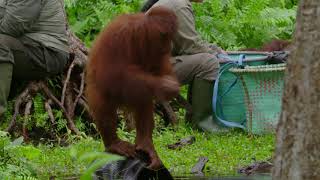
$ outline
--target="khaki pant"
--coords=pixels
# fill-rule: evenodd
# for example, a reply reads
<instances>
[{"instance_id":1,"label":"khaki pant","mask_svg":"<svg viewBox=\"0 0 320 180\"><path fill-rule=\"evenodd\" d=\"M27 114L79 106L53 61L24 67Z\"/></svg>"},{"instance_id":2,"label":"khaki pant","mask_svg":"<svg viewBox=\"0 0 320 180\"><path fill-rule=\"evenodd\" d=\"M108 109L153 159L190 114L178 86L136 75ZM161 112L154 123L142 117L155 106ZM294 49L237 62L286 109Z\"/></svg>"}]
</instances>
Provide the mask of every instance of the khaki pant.
<instances>
[{"instance_id":1,"label":"khaki pant","mask_svg":"<svg viewBox=\"0 0 320 180\"><path fill-rule=\"evenodd\" d=\"M192 114L186 114L186 121L192 124L192 126L202 130L213 132L216 131L221 131L221 128L216 123L213 118L212 102L213 90L214 82L218 75L220 66L219 67L219 62L215 55L207 53L199 53L201 54L188 55L173 57L171 60L174 70L175 71L179 81L182 84L189 84L188 95L188 101L192 107Z\"/></svg>"},{"instance_id":2,"label":"khaki pant","mask_svg":"<svg viewBox=\"0 0 320 180\"><path fill-rule=\"evenodd\" d=\"M61 72L66 64L70 54L59 50L47 48L41 44L34 41L30 39L17 39L7 35L0 34L0 116L4 112L9 94L11 84L11 80L29 80L40 79L49 76L54 75Z\"/></svg>"},{"instance_id":3,"label":"khaki pant","mask_svg":"<svg viewBox=\"0 0 320 180\"><path fill-rule=\"evenodd\" d=\"M215 80L219 72L219 64L218 60L215 55L214 55L207 53L200 53L198 54L190 55L186 55L173 57L171 58L171 62L174 70L180 83L183 85L187 84L191 84L195 78L203 79L206 80L211 81L211 82Z\"/></svg>"}]
</instances>

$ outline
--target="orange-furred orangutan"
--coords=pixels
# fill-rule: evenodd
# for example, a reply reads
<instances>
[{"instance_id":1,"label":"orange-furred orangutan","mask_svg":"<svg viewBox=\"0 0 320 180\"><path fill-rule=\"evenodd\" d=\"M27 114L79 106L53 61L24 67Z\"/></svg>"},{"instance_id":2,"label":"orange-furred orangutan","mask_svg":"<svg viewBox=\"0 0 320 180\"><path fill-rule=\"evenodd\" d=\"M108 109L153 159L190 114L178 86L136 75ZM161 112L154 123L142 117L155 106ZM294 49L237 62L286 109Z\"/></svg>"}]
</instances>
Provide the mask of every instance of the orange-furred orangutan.
<instances>
[{"instance_id":1,"label":"orange-furred orangutan","mask_svg":"<svg viewBox=\"0 0 320 180\"><path fill-rule=\"evenodd\" d=\"M135 157L137 152L143 151L148 154L150 161L149 168L156 169L162 165L160 159L155 150L152 139L152 132L154 128L154 116L153 118L154 99L160 100L168 100L178 95L179 91L179 84L175 76L170 63L171 46L171 42L177 30L177 18L173 12L163 7L159 7L151 9L147 14L139 13L122 15L116 18L100 33L91 50L87 67L86 85L86 94L91 112L98 130L103 140L106 151L129 157ZM119 139L116 133L117 123L117 109L125 108L134 113L136 128L136 136L135 145Z\"/></svg>"}]
</instances>

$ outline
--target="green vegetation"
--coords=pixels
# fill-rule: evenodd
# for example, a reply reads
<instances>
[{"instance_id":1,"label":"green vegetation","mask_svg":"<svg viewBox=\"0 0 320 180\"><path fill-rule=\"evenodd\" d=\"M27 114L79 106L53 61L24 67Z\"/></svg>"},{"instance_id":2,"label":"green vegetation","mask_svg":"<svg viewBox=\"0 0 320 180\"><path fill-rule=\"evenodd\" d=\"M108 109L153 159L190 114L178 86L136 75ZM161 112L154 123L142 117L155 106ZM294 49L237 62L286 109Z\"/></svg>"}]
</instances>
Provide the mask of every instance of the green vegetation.
<instances>
[{"instance_id":1,"label":"green vegetation","mask_svg":"<svg viewBox=\"0 0 320 180\"><path fill-rule=\"evenodd\" d=\"M106 25L116 16L122 13L131 13L138 12L140 8L142 1L140 0L65 0L65 4L70 25L73 32L86 43L86 45L90 46L95 37L105 25Z\"/></svg>"},{"instance_id":2,"label":"green vegetation","mask_svg":"<svg viewBox=\"0 0 320 180\"><path fill-rule=\"evenodd\" d=\"M271 158L274 146L274 135L254 136L249 136L245 133L235 131L222 134L208 134L195 131L183 124L174 130L172 129L156 130L154 136L154 141L159 155L168 169L176 176L188 174L197 161L200 156L205 156L209 158L206 168L207 175L236 175L237 169L258 160L266 160ZM64 146L47 143L48 144L28 145L24 144L20 138L10 143L9 137L4 132L0 132L0 179L17 179L25 177L32 177L36 179L47 179L53 176L58 178L73 177L77 177L86 172L87 168L96 165L97 162L92 163L95 158L99 158L99 165L104 164L109 160L117 158L106 154L101 155L103 148L101 141L90 138L85 138L78 140L74 139L70 136L68 141L72 145ZM190 135L196 136L196 143L184 147L179 150L169 150L166 146ZM119 128L118 132L122 138L131 141L134 139L133 133L128 133Z\"/></svg>"},{"instance_id":3,"label":"green vegetation","mask_svg":"<svg viewBox=\"0 0 320 180\"><path fill-rule=\"evenodd\" d=\"M0 179L23 179L27 177L31 179L47 179L50 177L57 177L61 178L68 177L77 177L81 172L81 174L87 169L94 159L98 158L103 161L104 164L107 160L118 159L118 157L109 155L105 153L102 154L97 152L102 152L103 148L100 141L96 141L91 138L76 140L70 136L69 140L72 145L66 147L59 145L49 143L45 144L31 145L32 144L27 145L23 143L23 138L19 138L11 142L7 134L1 131L0 132Z\"/></svg>"},{"instance_id":4,"label":"green vegetation","mask_svg":"<svg viewBox=\"0 0 320 180\"><path fill-rule=\"evenodd\" d=\"M296 7L293 2L286 0L208 0L201 4L195 3L196 24L200 33L207 41L215 43L225 49L237 50L244 48L251 48L258 47L272 39L290 39L294 28L295 21Z\"/></svg>"},{"instance_id":5,"label":"green vegetation","mask_svg":"<svg viewBox=\"0 0 320 180\"><path fill-rule=\"evenodd\" d=\"M52 129L47 121L48 117L44 109L42 96L38 94L34 99L35 104L33 115L25 118L19 117L18 122L26 122L31 137L41 137L28 144L24 144L18 133L10 137L0 130L0 179L47 179L52 176L61 177L77 177L81 174L93 172L91 168L118 157L102 154L103 148L101 141L97 138L97 134L93 133L94 125L86 121L84 117L78 117L76 123L77 128L87 135L86 138L73 137L66 127L66 121L59 110L53 110L57 125L55 134L65 137L57 142L51 142L41 134ZM188 125L184 124L184 111L177 112L181 124L176 128L164 128L161 120L157 119L157 127L154 133L154 140L158 152L165 165L176 175L186 175L197 161L199 156L207 156L209 160L205 170L211 175L232 175L237 173L237 168L247 165L257 160L266 160L272 157L274 145L274 135L250 136L244 132L234 131L223 134L207 134L192 130ZM197 28L203 37L210 42L216 43L225 49L233 50L250 47L259 47L265 42L275 38L290 39L294 29L297 0L207 0L202 4L195 4L196 22ZM64 0L71 28L89 47L97 34L112 18L119 14L137 12L142 4L142 0ZM190 135L194 135L196 139L195 143L179 150L168 150L166 146ZM9 102L9 108L5 116L5 121L0 123L0 129L7 127L9 120L12 116L13 108L13 102ZM123 139L133 141L135 132L127 133L121 125L118 132ZM29 122L37 125L35 129L28 127ZM99 156L100 161L92 161ZM84 174L83 178L89 177ZM53 79L51 85L55 84Z\"/></svg>"},{"instance_id":6,"label":"green vegetation","mask_svg":"<svg viewBox=\"0 0 320 180\"><path fill-rule=\"evenodd\" d=\"M197 30L201 33L203 38L210 42L217 44L225 49L236 50L234 49L245 48L259 47L265 42L275 38L284 39L290 39L294 28L297 0L205 0L204 3L194 3ZM143 2L142 0L66 0L66 6L70 23L73 31L89 45L90 45L96 34L115 16L122 13L130 13L139 11L140 7Z\"/></svg>"}]
</instances>

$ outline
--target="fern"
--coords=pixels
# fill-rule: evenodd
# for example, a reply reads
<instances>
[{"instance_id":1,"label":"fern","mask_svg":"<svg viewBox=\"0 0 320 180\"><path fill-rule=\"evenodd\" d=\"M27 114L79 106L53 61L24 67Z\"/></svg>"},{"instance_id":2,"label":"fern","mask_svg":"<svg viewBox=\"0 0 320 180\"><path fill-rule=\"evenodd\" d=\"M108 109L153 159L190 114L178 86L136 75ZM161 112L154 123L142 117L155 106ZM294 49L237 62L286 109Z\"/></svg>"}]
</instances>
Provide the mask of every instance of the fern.
<instances>
[{"instance_id":1,"label":"fern","mask_svg":"<svg viewBox=\"0 0 320 180\"><path fill-rule=\"evenodd\" d=\"M196 22L197 28L203 38L210 42L215 43L226 49L237 49L251 47L259 47L265 42L275 38L290 39L294 28L296 8L292 3L287 9L287 0L282 0L280 4L279 2L274 0L213 0L211 1L207 1L201 4L194 4L196 17Z\"/></svg>"},{"instance_id":2,"label":"fern","mask_svg":"<svg viewBox=\"0 0 320 180\"><path fill-rule=\"evenodd\" d=\"M66 128L67 126L67 120L64 118L63 113L61 110L53 110L54 117L56 118L56 124L57 128L56 126L57 131L59 131Z\"/></svg>"},{"instance_id":3,"label":"fern","mask_svg":"<svg viewBox=\"0 0 320 180\"><path fill-rule=\"evenodd\" d=\"M0 131L0 179L34 179L33 175L34 175L33 171L31 167L27 162L27 159L24 157L33 157L31 156L35 154L34 153L35 148L31 147L26 147L22 146L23 140L21 137L11 142L8 133L3 133L5 132ZM18 153L20 158L17 158Z\"/></svg>"},{"instance_id":4,"label":"fern","mask_svg":"<svg viewBox=\"0 0 320 180\"><path fill-rule=\"evenodd\" d=\"M65 4L66 4L67 11L69 23L73 32L74 32L85 42L87 46L91 46L91 44L95 37L105 25L107 25L110 20L116 16L122 13L129 13L138 11L142 2L141 0L89 0L91 1L85 0L67 0Z\"/></svg>"},{"instance_id":5,"label":"fern","mask_svg":"<svg viewBox=\"0 0 320 180\"><path fill-rule=\"evenodd\" d=\"M49 127L47 122L48 118L48 115L45 109L44 104L44 98L39 92L33 99L33 104L34 108L33 119L35 122L36 127L40 127L44 128L48 130L51 127Z\"/></svg>"},{"instance_id":6,"label":"fern","mask_svg":"<svg viewBox=\"0 0 320 180\"><path fill-rule=\"evenodd\" d=\"M75 124L76 126L79 130L80 131L84 132L86 129L86 124L85 126L84 122L81 121L83 121L81 117L77 117L75 121Z\"/></svg>"}]
</instances>

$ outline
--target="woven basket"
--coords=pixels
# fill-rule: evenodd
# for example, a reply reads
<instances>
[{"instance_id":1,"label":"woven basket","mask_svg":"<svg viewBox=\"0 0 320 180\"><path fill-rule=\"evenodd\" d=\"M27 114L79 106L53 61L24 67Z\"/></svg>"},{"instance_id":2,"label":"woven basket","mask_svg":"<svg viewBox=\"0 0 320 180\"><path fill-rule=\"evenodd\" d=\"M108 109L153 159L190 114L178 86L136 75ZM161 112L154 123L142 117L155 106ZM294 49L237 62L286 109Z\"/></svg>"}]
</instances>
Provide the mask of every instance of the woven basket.
<instances>
[{"instance_id":1,"label":"woven basket","mask_svg":"<svg viewBox=\"0 0 320 180\"><path fill-rule=\"evenodd\" d=\"M274 65L246 66L243 68L232 68L228 70L233 73L239 77L241 82L243 94L245 105L245 111L246 127L249 132L255 134L260 134L274 131L281 113L281 102L283 90L285 64L278 64ZM240 110L243 110L242 106Z\"/></svg>"},{"instance_id":2,"label":"woven basket","mask_svg":"<svg viewBox=\"0 0 320 180\"><path fill-rule=\"evenodd\" d=\"M246 120L246 105L244 95L244 91L241 83L239 80L230 90L229 88L235 80L237 78L235 74L229 71L227 71L220 77L218 91L218 96L222 100L218 102L219 104L217 107L217 113L216 111L217 116L229 121L239 123L244 123ZM228 56L234 61L238 60L240 54L246 54L246 59L243 63L244 65L257 66L268 64L266 60L270 53L256 52L243 52L245 51L240 52L234 51L236 52L228 52ZM224 64L221 64L222 68Z\"/></svg>"}]
</instances>

